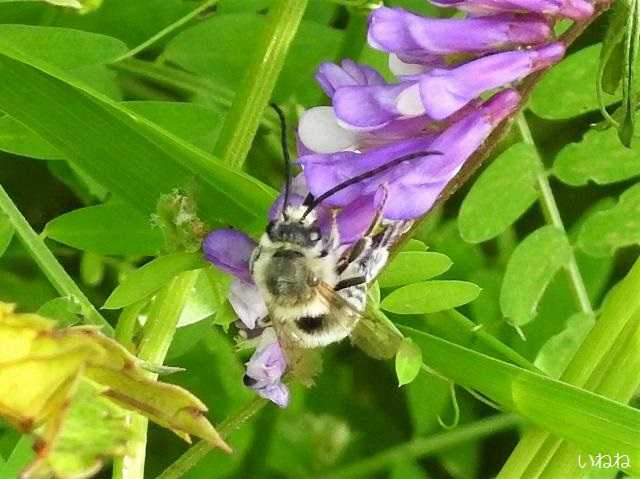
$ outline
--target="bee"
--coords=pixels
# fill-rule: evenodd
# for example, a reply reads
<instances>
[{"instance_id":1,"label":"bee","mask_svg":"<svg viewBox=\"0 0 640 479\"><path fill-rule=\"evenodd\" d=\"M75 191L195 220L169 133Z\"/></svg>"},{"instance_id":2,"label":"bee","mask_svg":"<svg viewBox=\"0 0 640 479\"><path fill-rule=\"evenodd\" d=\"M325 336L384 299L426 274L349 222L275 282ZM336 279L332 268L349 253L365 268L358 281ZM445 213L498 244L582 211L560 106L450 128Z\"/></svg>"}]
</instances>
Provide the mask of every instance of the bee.
<instances>
[{"instance_id":1,"label":"bee","mask_svg":"<svg viewBox=\"0 0 640 479\"><path fill-rule=\"evenodd\" d=\"M319 225L316 208L329 197L347 187L379 174L403 162L438 152L421 152L393 160L379 167L341 183L316 198L309 194L302 205L289 205L290 172L284 115L278 107L273 105L282 123L281 138L285 160L286 180L282 210L279 218L269 223L250 259L250 269L253 279L265 301L270 316L261 323L266 326L273 326L287 355L297 348L305 349L323 347L352 335L357 325L365 322L370 316L366 311L368 288L388 260L390 246L411 227L412 221L383 221L383 209L386 193L368 229L361 238L346 248L340 246L340 240L334 213L329 234L323 235Z\"/></svg>"}]
</instances>

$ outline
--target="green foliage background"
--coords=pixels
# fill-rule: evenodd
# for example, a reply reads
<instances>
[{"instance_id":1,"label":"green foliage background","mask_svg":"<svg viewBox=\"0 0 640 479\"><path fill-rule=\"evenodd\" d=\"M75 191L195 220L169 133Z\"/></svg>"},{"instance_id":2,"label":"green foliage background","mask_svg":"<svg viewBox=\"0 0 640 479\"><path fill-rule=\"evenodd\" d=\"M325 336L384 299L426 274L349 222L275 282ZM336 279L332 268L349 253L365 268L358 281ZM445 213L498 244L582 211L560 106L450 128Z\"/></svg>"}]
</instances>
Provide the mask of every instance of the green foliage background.
<instances>
[{"instance_id":1,"label":"green foliage background","mask_svg":"<svg viewBox=\"0 0 640 479\"><path fill-rule=\"evenodd\" d=\"M608 128L595 91L602 44L612 13L605 13L573 44L566 60L546 74L533 93L529 105L485 167L446 204L432 212L380 278L380 307L412 341L395 363L376 361L345 343L324 350L324 371L311 389L292 385L293 404L285 411L269 404L226 438L237 452L231 456L194 449L199 458L182 477L337 477L448 478L582 477L576 454L621 452L632 457L631 472L640 472L640 415L636 393L640 382L640 274L633 268L640 240L640 151L634 138L626 148L615 128ZM134 319L154 294L172 295L169 286L189 270L193 288L182 298L180 320L189 324L176 330L164 363L186 369L164 379L188 388L208 405L212 422L233 421L254 396L240 383L249 351L234 351L232 316L225 298L228 278L203 263L191 237L199 223L172 224L176 211L192 214L190 200L176 196L163 217L157 201L177 188L189 194L207 228L230 225L256 235L264 227L267 210L283 180L276 116L264 107L269 99L283 105L292 124L303 109L327 102L312 78L318 63L348 57L377 66L388 75L385 56L365 47L366 2L310 0L307 6L286 10L287 1L222 0L181 22L202 3L185 0L105 0L100 8L84 15L39 1L0 1L0 169L0 183L8 195L0 203L0 299L69 323L80 321L128 325L125 343L136 342L142 334ZM145 477L157 477L189 448L169 432L152 425L149 430ZM32 458L28 440L4 425L0 431L0 479L12 477ZM615 120L629 115L621 91L608 85L602 101ZM449 14L420 0L385 1L434 16ZM74 280L68 283L47 254L42 240ZM39 237L10 213L12 200ZM88 309L73 281L101 311ZM613 468L598 477L616 477ZM255 58L269 59L261 68Z\"/></svg>"}]
</instances>

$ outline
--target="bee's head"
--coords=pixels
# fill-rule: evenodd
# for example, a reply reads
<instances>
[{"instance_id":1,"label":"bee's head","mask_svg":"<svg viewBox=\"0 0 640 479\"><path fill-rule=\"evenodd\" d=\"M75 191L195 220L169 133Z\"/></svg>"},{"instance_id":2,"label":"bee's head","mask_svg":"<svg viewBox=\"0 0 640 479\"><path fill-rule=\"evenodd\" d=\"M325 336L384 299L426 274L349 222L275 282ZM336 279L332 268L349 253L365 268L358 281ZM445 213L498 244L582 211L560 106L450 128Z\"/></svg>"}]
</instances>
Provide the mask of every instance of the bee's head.
<instances>
[{"instance_id":1,"label":"bee's head","mask_svg":"<svg viewBox=\"0 0 640 479\"><path fill-rule=\"evenodd\" d=\"M301 218L302 214L298 214L294 207L290 206L288 210L287 220L278 219L269 223L266 229L266 233L272 243L287 243L298 246L302 248L312 248L318 244L322 236L321 231L314 216L309 216Z\"/></svg>"}]
</instances>

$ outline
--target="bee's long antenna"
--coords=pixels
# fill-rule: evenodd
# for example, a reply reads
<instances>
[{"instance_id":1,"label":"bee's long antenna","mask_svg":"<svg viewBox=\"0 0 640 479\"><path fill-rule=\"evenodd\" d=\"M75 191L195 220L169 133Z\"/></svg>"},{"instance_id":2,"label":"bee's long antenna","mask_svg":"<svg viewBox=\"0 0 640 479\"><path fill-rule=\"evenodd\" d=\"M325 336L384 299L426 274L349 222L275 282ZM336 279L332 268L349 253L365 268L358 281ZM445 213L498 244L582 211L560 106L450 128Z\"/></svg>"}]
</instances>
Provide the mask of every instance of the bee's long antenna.
<instances>
[{"instance_id":1,"label":"bee's long antenna","mask_svg":"<svg viewBox=\"0 0 640 479\"><path fill-rule=\"evenodd\" d=\"M284 199L282 209L283 220L288 220L286 211L289 201L290 188L291 184L291 171L290 158L288 146L286 121L284 113L278 105L274 103L270 103L270 105L275 111L279 118L281 129L281 144L283 153L284 163L285 182Z\"/></svg>"},{"instance_id":2,"label":"bee's long antenna","mask_svg":"<svg viewBox=\"0 0 640 479\"><path fill-rule=\"evenodd\" d=\"M378 167L349 179L339 184L328 190L313 200L308 206L302 217L303 219L316 207L323 201L338 192L354 184L372 177L385 171L403 162L412 160L426 156L433 155L441 155L444 153L437 151L424 151L420 152L409 154L393 160Z\"/></svg>"}]
</instances>

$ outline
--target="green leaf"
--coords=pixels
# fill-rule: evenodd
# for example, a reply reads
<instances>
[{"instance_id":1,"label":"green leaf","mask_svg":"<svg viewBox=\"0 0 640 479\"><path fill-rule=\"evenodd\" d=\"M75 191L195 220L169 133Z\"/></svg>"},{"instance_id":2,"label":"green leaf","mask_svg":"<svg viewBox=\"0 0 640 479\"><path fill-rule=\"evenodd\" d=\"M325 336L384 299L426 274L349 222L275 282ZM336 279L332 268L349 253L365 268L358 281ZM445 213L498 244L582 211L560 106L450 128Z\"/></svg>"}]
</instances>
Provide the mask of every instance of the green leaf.
<instances>
[{"instance_id":1,"label":"green leaf","mask_svg":"<svg viewBox=\"0 0 640 479\"><path fill-rule=\"evenodd\" d=\"M546 343L542 346L538 353L534 364L543 371L553 378L559 378L575 354L590 330L595 323L593 317L584 313L577 313L568 319L565 329L548 339Z\"/></svg>"},{"instance_id":2,"label":"green leaf","mask_svg":"<svg viewBox=\"0 0 640 479\"><path fill-rule=\"evenodd\" d=\"M597 81L598 94L600 95L604 92L614 94L619 87L622 77L624 57L624 45L623 41L624 37L626 24L629 14L629 6L626 1L614 2L609 18L609 25L602 43ZM600 105L603 110L605 105Z\"/></svg>"},{"instance_id":3,"label":"green leaf","mask_svg":"<svg viewBox=\"0 0 640 479\"><path fill-rule=\"evenodd\" d=\"M640 149L636 147L632 149L620 148L619 142L615 129L611 128L603 131L595 129L588 131L580 142L567 145L559 153L553 165L553 174L564 183L575 186L586 185L590 180L598 184L607 184L622 181L640 175Z\"/></svg>"},{"instance_id":4,"label":"green leaf","mask_svg":"<svg viewBox=\"0 0 640 479\"><path fill-rule=\"evenodd\" d=\"M15 230L8 217L0 212L0 258L4 254L11 242L12 241Z\"/></svg>"},{"instance_id":5,"label":"green leaf","mask_svg":"<svg viewBox=\"0 0 640 479\"><path fill-rule=\"evenodd\" d=\"M537 115L547 119L563 119L573 117L599 108L599 102L596 93L595 82L598 72L598 61L600 53L600 45L593 45L570 55L559 64L553 67L543 78L533 92L530 103L530 107ZM617 100L615 96L604 94L602 100L605 105L610 105ZM557 100L561 94L562 101Z\"/></svg>"},{"instance_id":6,"label":"green leaf","mask_svg":"<svg viewBox=\"0 0 640 479\"><path fill-rule=\"evenodd\" d=\"M630 0L630 10L627 18L625 43L624 50L624 59L622 81L622 94L623 120L619 130L619 135L621 142L626 146L630 148L635 127L635 120L637 105L637 83L636 76L638 67L637 62L640 49L640 1L636 0Z\"/></svg>"},{"instance_id":7,"label":"green leaf","mask_svg":"<svg viewBox=\"0 0 640 479\"><path fill-rule=\"evenodd\" d=\"M411 238L402 246L401 251L405 251L407 252L414 251L418 251L423 252L427 250L427 246L422 241L412 238Z\"/></svg>"},{"instance_id":8,"label":"green leaf","mask_svg":"<svg viewBox=\"0 0 640 479\"><path fill-rule=\"evenodd\" d=\"M94 384L83 380L64 414L64 421L47 429L43 451L29 468L23 477L27 479L46 477L70 478L89 477L99 470L107 458L124 455L128 449L129 441L137 438L133 438L133 432L127 422L125 412L100 394L100 389Z\"/></svg>"},{"instance_id":9,"label":"green leaf","mask_svg":"<svg viewBox=\"0 0 640 479\"><path fill-rule=\"evenodd\" d=\"M69 297L60 297L51 300L42 305L37 311L37 314L55 320L58 326L62 327L71 326L80 322L82 311L81 305Z\"/></svg>"},{"instance_id":10,"label":"green leaf","mask_svg":"<svg viewBox=\"0 0 640 479\"><path fill-rule=\"evenodd\" d=\"M529 370L524 369L405 326L398 327L422 349L425 364L461 385L476 390L505 409L513 411L539 427L579 445L587 452L610 454L627 454L630 459L630 473L640 472L640 443L639 439L640 423L640 411L598 395Z\"/></svg>"},{"instance_id":11,"label":"green leaf","mask_svg":"<svg viewBox=\"0 0 640 479\"><path fill-rule=\"evenodd\" d=\"M192 295L190 296L181 313L178 323L178 327L187 326L200 321L214 314L226 299L230 280L229 275L224 274L210 266L200 270L198 274Z\"/></svg>"},{"instance_id":12,"label":"green leaf","mask_svg":"<svg viewBox=\"0 0 640 479\"><path fill-rule=\"evenodd\" d=\"M30 128L63 153L70 162L121 198L145 214L154 213L159 196L189 184L202 193L198 199L201 215L208 221L222 220L243 228L250 224L255 229L261 227L268 207L274 196L272 190L250 176L227 167L195 147L176 137L74 79L60 70L20 52L16 45L8 44L0 39L0 108Z\"/></svg>"},{"instance_id":13,"label":"green leaf","mask_svg":"<svg viewBox=\"0 0 640 479\"><path fill-rule=\"evenodd\" d=\"M410 414L413 431L413 436L425 436L440 429L439 418L450 402L450 384L446 381L434 375L423 374L419 374L414 381L407 385L405 389L405 393L407 397L407 404Z\"/></svg>"},{"instance_id":14,"label":"green leaf","mask_svg":"<svg viewBox=\"0 0 640 479\"><path fill-rule=\"evenodd\" d=\"M431 313L460 306L474 300L480 294L480 288L475 284L463 281L449 280L435 280L411 284L395 290L383 299L381 305L382 309L399 314L416 314Z\"/></svg>"},{"instance_id":15,"label":"green leaf","mask_svg":"<svg viewBox=\"0 0 640 479\"><path fill-rule=\"evenodd\" d=\"M538 192L536 188L536 176L539 171L537 154L533 146L523 143L519 143L512 146L494 160L475 182L462 204L458 220L458 225L462 238L466 241L473 243L479 243L496 237L521 216L538 199Z\"/></svg>"},{"instance_id":16,"label":"green leaf","mask_svg":"<svg viewBox=\"0 0 640 479\"><path fill-rule=\"evenodd\" d=\"M80 263L80 277L82 282L90 286L97 286L102 282L105 272L105 264L101 255L96 254L89 252L83 252Z\"/></svg>"},{"instance_id":17,"label":"green leaf","mask_svg":"<svg viewBox=\"0 0 640 479\"><path fill-rule=\"evenodd\" d=\"M55 148L21 123L12 117L6 115L0 118L0 150L2 150L16 155L29 157L39 159L52 160L62 158L62 154Z\"/></svg>"},{"instance_id":18,"label":"green leaf","mask_svg":"<svg viewBox=\"0 0 640 479\"><path fill-rule=\"evenodd\" d=\"M380 276L379 280L381 288L386 288L400 286L425 280L439 275L447 271L453 262L445 255L433 252L407 251L403 251L398 254L386 268Z\"/></svg>"},{"instance_id":19,"label":"green leaf","mask_svg":"<svg viewBox=\"0 0 640 479\"><path fill-rule=\"evenodd\" d=\"M119 309L141 300L157 291L171 279L183 271L194 270L205 266L200 253L175 253L161 256L146 264L126 277L124 281L114 290L104 304L103 309Z\"/></svg>"},{"instance_id":20,"label":"green leaf","mask_svg":"<svg viewBox=\"0 0 640 479\"><path fill-rule=\"evenodd\" d=\"M162 244L162 237L159 229L153 227L151 219L142 215L128 204L115 202L109 202L105 204L78 209L60 216L47 223L44 232L46 236L69 246L94 253L120 255L154 255L159 252Z\"/></svg>"},{"instance_id":21,"label":"green leaf","mask_svg":"<svg viewBox=\"0 0 640 479\"><path fill-rule=\"evenodd\" d=\"M213 151L224 117L223 112L207 107L193 103L156 101L129 101L120 103L122 106L138 114L182 139L206 151ZM55 148L20 122L9 116L5 116L0 119L0 149L18 155L41 159L60 159L64 156Z\"/></svg>"},{"instance_id":22,"label":"green leaf","mask_svg":"<svg viewBox=\"0 0 640 479\"><path fill-rule=\"evenodd\" d=\"M207 106L200 105L195 103L158 101L129 101L121 103L123 106L141 115L150 121L180 138L200 148L204 151L212 151L214 147L224 120L224 112Z\"/></svg>"},{"instance_id":23,"label":"green leaf","mask_svg":"<svg viewBox=\"0 0 640 479\"><path fill-rule=\"evenodd\" d=\"M0 43L19 45L20 51L33 58L39 59L64 70L70 70L93 65L101 65L109 63L128 51L127 45L118 39L103 35L74 29L46 26L18 25L10 25L4 24L0 30Z\"/></svg>"},{"instance_id":24,"label":"green leaf","mask_svg":"<svg viewBox=\"0 0 640 479\"><path fill-rule=\"evenodd\" d=\"M500 290L503 278L501 270L496 269L483 268L473 272L469 278L472 282L478 285L482 290L477 299L470 304L470 309L472 316L476 323L490 326L502 321L502 315L499 302Z\"/></svg>"},{"instance_id":25,"label":"green leaf","mask_svg":"<svg viewBox=\"0 0 640 479\"><path fill-rule=\"evenodd\" d=\"M636 184L624 192L616 205L609 209L595 213L584 222L578 237L578 247L592 256L610 256L621 247L640 243L640 224L638 220L640 213L640 184Z\"/></svg>"},{"instance_id":26,"label":"green leaf","mask_svg":"<svg viewBox=\"0 0 640 479\"><path fill-rule=\"evenodd\" d=\"M567 263L571 254L571 249L566 236L563 232L551 225L538 229L528 236L517 246L508 262L502 285L500 297L500 303L503 314L514 325L524 325L533 319L536 314L536 307L549 283L561 267Z\"/></svg>"},{"instance_id":27,"label":"green leaf","mask_svg":"<svg viewBox=\"0 0 640 479\"><path fill-rule=\"evenodd\" d=\"M422 364L422 352L410 339L405 338L400 345L395 357L395 368L399 386L402 386L411 383L416 377L420 371Z\"/></svg>"},{"instance_id":28,"label":"green leaf","mask_svg":"<svg viewBox=\"0 0 640 479\"><path fill-rule=\"evenodd\" d=\"M26 435L23 435L19 440L4 465L0 469L0 477L7 478L19 478L22 471L33 458L35 454L33 450L33 439Z\"/></svg>"}]
</instances>

